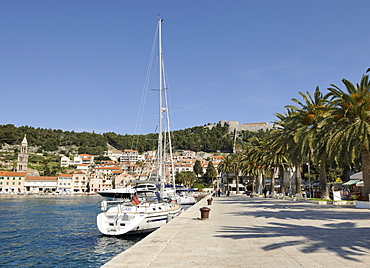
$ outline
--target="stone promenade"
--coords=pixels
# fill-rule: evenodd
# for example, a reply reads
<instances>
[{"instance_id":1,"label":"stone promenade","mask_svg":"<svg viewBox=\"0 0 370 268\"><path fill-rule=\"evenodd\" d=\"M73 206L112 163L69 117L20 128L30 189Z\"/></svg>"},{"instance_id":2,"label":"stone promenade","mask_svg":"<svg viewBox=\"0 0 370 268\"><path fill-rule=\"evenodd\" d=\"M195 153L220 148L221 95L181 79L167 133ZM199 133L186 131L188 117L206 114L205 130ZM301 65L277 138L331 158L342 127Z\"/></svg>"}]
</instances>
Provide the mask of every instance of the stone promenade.
<instances>
[{"instance_id":1,"label":"stone promenade","mask_svg":"<svg viewBox=\"0 0 370 268\"><path fill-rule=\"evenodd\" d=\"M178 217L163 227L152 233L131 248L115 257L102 267L106 268L127 267L265 267L370 267L370 210L339 206L327 205L319 205L307 202L297 202L286 200L256 197L252 198L242 195L215 197L212 205L208 206L206 198L197 203ZM211 209L208 220L200 220L199 208L206 206Z\"/></svg>"}]
</instances>

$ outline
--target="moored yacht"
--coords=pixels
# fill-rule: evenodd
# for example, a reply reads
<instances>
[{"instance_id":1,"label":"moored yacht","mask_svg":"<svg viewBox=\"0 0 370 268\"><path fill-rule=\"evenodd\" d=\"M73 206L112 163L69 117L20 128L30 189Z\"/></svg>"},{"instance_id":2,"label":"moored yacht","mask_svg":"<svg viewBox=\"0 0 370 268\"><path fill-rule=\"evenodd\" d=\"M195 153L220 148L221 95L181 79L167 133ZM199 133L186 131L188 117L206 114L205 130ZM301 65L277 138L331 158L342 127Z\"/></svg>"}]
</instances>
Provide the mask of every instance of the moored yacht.
<instances>
[{"instance_id":1,"label":"moored yacht","mask_svg":"<svg viewBox=\"0 0 370 268\"><path fill-rule=\"evenodd\" d=\"M169 119L166 95L163 91L167 89L163 78L164 72L162 49L161 27L162 19L158 19L158 39L159 61L159 91L159 115L158 138L157 170L156 185L152 185L146 184L121 189L116 189L109 191L99 192L100 195L114 200L102 200L101 207L102 212L97 215L97 224L99 231L105 235L112 235L117 236L132 233L149 232L164 225L182 212L182 207L175 203L164 200L165 192L164 188L166 175L164 162L167 145L172 156L172 151L169 127ZM164 117L167 124L163 124ZM159 191L155 188L159 184Z\"/></svg>"},{"instance_id":2,"label":"moored yacht","mask_svg":"<svg viewBox=\"0 0 370 268\"><path fill-rule=\"evenodd\" d=\"M182 212L182 207L176 203L164 202L160 200L158 192L150 190L140 189L131 193L126 193L125 198L114 200L105 200L101 202L101 208L102 212L97 216L97 224L99 231L105 235L112 235L116 236L135 233L150 232L162 226L177 216Z\"/></svg>"}]
</instances>

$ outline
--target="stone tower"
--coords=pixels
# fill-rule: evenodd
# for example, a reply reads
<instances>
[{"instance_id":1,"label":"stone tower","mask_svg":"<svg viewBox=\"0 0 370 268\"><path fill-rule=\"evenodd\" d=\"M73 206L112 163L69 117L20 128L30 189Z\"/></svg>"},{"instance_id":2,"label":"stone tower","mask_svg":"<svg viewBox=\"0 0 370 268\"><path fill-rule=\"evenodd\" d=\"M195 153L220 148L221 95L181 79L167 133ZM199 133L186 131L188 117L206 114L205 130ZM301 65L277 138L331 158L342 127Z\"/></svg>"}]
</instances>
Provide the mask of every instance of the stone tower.
<instances>
[{"instance_id":1,"label":"stone tower","mask_svg":"<svg viewBox=\"0 0 370 268\"><path fill-rule=\"evenodd\" d=\"M26 134L21 144L20 152L18 155L18 161L17 168L17 172L27 172L28 168L28 145L26 137Z\"/></svg>"}]
</instances>

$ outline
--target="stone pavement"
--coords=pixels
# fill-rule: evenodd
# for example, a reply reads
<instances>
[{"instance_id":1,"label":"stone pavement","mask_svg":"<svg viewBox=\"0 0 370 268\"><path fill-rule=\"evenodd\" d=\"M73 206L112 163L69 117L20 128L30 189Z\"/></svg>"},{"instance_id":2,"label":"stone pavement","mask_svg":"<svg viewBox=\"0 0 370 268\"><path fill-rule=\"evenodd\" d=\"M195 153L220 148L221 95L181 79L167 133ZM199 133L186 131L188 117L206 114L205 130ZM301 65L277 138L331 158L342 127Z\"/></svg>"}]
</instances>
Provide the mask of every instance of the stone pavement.
<instances>
[{"instance_id":1,"label":"stone pavement","mask_svg":"<svg viewBox=\"0 0 370 268\"><path fill-rule=\"evenodd\" d=\"M259 267L370 267L370 210L350 207L327 205L319 205L307 202L297 202L286 200L259 197L251 198L244 195L214 197L213 205L207 206L206 198L197 203L171 222L152 233L126 251L118 255L102 267L106 268L130 267ZM211 209L208 220L199 220L201 215L198 209L205 206Z\"/></svg>"}]
</instances>

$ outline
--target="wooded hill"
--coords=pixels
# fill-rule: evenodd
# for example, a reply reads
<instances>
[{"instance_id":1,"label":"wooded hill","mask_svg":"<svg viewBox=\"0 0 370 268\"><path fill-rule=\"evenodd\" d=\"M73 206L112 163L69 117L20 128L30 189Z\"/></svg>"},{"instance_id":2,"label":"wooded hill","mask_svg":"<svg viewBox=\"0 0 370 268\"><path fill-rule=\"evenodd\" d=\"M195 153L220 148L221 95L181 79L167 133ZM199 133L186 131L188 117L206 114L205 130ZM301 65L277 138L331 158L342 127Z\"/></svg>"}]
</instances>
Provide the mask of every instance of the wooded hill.
<instances>
[{"instance_id":1,"label":"wooded hill","mask_svg":"<svg viewBox=\"0 0 370 268\"><path fill-rule=\"evenodd\" d=\"M0 145L8 144L11 145L20 145L25 135L27 136L28 146L37 147L39 152L46 151L58 151L66 155L72 153L71 148L75 148L81 154L103 155L108 148L108 144L119 150L129 149L138 150L140 153L146 151L155 150L157 146L157 138L158 134L136 135L122 135L111 132L100 134L85 132L63 131L59 129L57 130L38 128L27 126L16 127L10 123L6 125L0 125ZM233 134L228 133L227 126L222 127L218 125L211 129L201 126L174 131L172 133L172 145L174 150L185 150L211 152L232 152Z\"/></svg>"}]
</instances>

